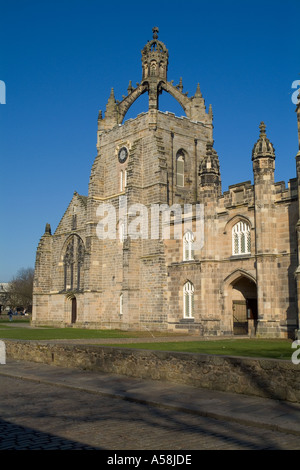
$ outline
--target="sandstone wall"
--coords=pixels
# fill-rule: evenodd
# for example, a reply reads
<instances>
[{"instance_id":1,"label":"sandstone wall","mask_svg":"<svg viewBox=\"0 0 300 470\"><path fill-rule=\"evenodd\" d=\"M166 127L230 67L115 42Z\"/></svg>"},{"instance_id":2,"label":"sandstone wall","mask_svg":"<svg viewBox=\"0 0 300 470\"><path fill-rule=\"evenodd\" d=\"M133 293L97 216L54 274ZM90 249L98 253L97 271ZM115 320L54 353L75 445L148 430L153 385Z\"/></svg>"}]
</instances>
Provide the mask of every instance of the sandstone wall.
<instances>
[{"instance_id":1,"label":"sandstone wall","mask_svg":"<svg viewBox=\"0 0 300 470\"><path fill-rule=\"evenodd\" d=\"M300 403L300 372L299 365L295 365L290 361L282 360L247 358L188 353L154 351L123 348L85 345L47 344L33 341L5 340L7 357L10 358L50 364L65 367L72 367L111 374L117 374L146 379L167 381L202 388L270 398Z\"/></svg>"}]
</instances>

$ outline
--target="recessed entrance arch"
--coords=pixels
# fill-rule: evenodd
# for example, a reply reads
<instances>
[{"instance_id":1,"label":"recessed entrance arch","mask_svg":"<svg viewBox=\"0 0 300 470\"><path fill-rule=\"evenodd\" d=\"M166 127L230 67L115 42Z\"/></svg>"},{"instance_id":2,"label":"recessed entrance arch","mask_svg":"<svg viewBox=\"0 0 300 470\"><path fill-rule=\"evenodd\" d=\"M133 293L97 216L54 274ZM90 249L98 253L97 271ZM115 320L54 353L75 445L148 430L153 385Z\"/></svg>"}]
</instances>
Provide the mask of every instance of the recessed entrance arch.
<instances>
[{"instance_id":1,"label":"recessed entrance arch","mask_svg":"<svg viewBox=\"0 0 300 470\"><path fill-rule=\"evenodd\" d=\"M226 305L225 307L228 318L231 324L232 333L235 335L247 335L254 336L256 333L258 314L257 305L257 288L255 279L248 273L244 271L238 270L228 277L225 282L225 293Z\"/></svg>"},{"instance_id":2,"label":"recessed entrance arch","mask_svg":"<svg viewBox=\"0 0 300 470\"><path fill-rule=\"evenodd\" d=\"M76 323L77 317L77 302L76 297L73 297L71 300L72 304L71 317L71 322L72 324Z\"/></svg>"},{"instance_id":3,"label":"recessed entrance arch","mask_svg":"<svg viewBox=\"0 0 300 470\"><path fill-rule=\"evenodd\" d=\"M66 294L66 313L67 317L66 320L67 324L69 324L71 319L71 324L75 324L77 320L77 300L75 295L71 292L70 292Z\"/></svg>"}]
</instances>

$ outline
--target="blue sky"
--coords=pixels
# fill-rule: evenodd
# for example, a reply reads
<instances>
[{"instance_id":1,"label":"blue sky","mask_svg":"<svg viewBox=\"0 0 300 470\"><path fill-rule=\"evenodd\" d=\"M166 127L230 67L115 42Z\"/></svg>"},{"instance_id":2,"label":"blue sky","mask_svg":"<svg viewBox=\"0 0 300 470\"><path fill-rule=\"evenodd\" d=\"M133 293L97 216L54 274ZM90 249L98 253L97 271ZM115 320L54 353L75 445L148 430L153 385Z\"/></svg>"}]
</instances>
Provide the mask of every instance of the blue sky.
<instances>
[{"instance_id":1,"label":"blue sky","mask_svg":"<svg viewBox=\"0 0 300 470\"><path fill-rule=\"evenodd\" d=\"M165 43L169 51L168 79L177 84L182 76L184 88L192 97L199 82L207 107L212 104L214 116L214 141L220 160L223 192L229 185L248 180L253 181L251 153L259 134L259 122L265 120L268 135L276 150L276 181L287 181L295 176L295 156L298 150L297 126L292 83L300 78L299 0L234 0L209 2L201 0L146 2L137 1L61 0L44 1L30 0L0 0L0 79L6 83L6 105L0 104L1 201L0 210L0 282L8 282L19 269L34 266L36 247L48 221L54 232L74 192L87 195L90 172L96 153L97 116L100 108L104 112L111 88L114 87L116 99L127 93L129 79L134 84L141 80L141 49L152 36L152 26L159 26L159 39ZM181 116L183 112L172 98L162 94L159 109ZM147 98L144 94L131 108L125 119L147 110Z\"/></svg>"}]
</instances>

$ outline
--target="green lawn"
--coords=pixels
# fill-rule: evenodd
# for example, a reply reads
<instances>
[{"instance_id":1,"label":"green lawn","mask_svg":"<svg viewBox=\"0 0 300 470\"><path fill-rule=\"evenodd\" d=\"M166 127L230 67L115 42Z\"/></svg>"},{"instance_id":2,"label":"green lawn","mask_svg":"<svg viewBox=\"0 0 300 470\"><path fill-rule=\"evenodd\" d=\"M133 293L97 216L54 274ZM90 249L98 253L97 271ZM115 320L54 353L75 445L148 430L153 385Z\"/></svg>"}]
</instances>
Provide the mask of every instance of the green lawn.
<instances>
[{"instance_id":1,"label":"green lawn","mask_svg":"<svg viewBox=\"0 0 300 470\"><path fill-rule=\"evenodd\" d=\"M83 339L106 338L120 338L135 337L132 335L127 335L118 331L114 330L93 330L64 328L54 329L51 328L39 329L11 328L7 327L2 331L2 324L0 327L0 339L9 339L32 340L41 340L64 339Z\"/></svg>"},{"instance_id":2,"label":"green lawn","mask_svg":"<svg viewBox=\"0 0 300 470\"><path fill-rule=\"evenodd\" d=\"M39 328L30 328L13 326L9 323L0 323L0 339L9 339L32 340L41 340L64 339L83 339L116 338L140 338L151 337L150 332L129 332L118 330L96 330L90 329L68 328L53 328L49 327Z\"/></svg>"},{"instance_id":3,"label":"green lawn","mask_svg":"<svg viewBox=\"0 0 300 470\"><path fill-rule=\"evenodd\" d=\"M273 358L290 360L293 352L291 340L279 340L251 339L247 338L243 339L232 339L200 341L142 343L144 337L150 338L151 334L146 331L129 332L118 330L100 330L69 328L53 328L49 327L39 328L28 328L24 325L19 327L8 322L0 322L0 339L40 340L71 339L87 339L116 338L140 338L141 342L137 343L115 344L109 344L105 343L105 346L112 346L116 347L170 351L224 355ZM173 336L169 333L159 333L155 332L155 337L162 335Z\"/></svg>"},{"instance_id":4,"label":"green lawn","mask_svg":"<svg viewBox=\"0 0 300 470\"><path fill-rule=\"evenodd\" d=\"M13 321L16 322L26 323L30 323L30 316L13 315ZM0 317L0 326L4 323L10 322L9 321L9 317L5 314L1 314Z\"/></svg>"},{"instance_id":5,"label":"green lawn","mask_svg":"<svg viewBox=\"0 0 300 470\"><path fill-rule=\"evenodd\" d=\"M226 340L217 340L185 342L155 343L144 343L122 344L118 344L117 347L144 349L167 351L172 351L196 353L237 356L260 357L290 360L294 350L291 347L293 341L287 340L241 339L230 339Z\"/></svg>"}]
</instances>

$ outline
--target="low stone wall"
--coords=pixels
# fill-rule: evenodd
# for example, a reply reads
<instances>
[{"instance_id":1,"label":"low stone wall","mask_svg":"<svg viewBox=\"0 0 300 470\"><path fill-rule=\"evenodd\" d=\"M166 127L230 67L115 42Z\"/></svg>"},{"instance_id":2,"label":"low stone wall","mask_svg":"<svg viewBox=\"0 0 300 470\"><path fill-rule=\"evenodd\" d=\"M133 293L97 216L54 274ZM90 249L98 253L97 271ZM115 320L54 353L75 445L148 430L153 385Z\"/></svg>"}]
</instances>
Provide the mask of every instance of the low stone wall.
<instances>
[{"instance_id":1,"label":"low stone wall","mask_svg":"<svg viewBox=\"0 0 300 470\"><path fill-rule=\"evenodd\" d=\"M59 344L48 344L32 341L4 340L6 345L6 353L8 358L51 364L64 367L70 367L140 378L165 381L228 392L251 395L300 403L300 365L295 365L290 361L267 359L260 359L188 353L154 351L102 346Z\"/></svg>"}]
</instances>

